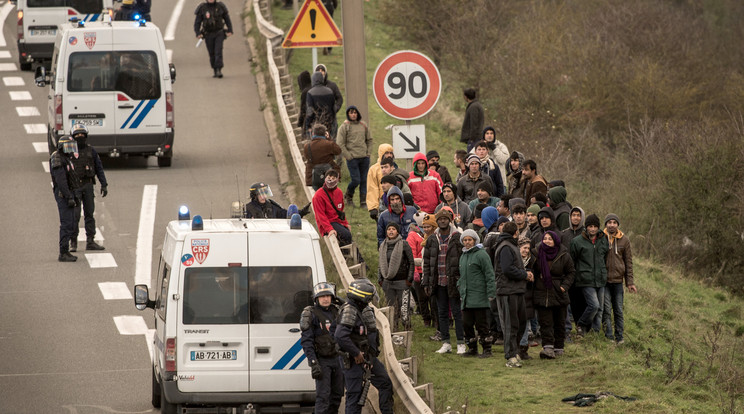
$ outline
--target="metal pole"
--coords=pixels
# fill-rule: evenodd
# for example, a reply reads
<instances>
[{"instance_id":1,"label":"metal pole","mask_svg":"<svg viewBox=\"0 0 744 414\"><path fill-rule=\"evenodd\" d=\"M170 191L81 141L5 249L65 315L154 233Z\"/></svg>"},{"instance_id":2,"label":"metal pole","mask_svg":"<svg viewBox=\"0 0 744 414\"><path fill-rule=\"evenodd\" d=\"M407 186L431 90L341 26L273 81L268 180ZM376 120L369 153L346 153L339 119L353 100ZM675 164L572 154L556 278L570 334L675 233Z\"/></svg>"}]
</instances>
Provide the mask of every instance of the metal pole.
<instances>
[{"instance_id":1,"label":"metal pole","mask_svg":"<svg viewBox=\"0 0 744 414\"><path fill-rule=\"evenodd\" d=\"M349 105L356 105L362 118L369 125L370 120L368 108L365 47L364 28L364 13L363 8L364 0L341 0L343 29L345 81L346 96L345 103Z\"/></svg>"},{"instance_id":2,"label":"metal pole","mask_svg":"<svg viewBox=\"0 0 744 414\"><path fill-rule=\"evenodd\" d=\"M318 57L317 48L313 47L312 50L312 64L313 72L316 67L317 67L318 63Z\"/></svg>"}]
</instances>

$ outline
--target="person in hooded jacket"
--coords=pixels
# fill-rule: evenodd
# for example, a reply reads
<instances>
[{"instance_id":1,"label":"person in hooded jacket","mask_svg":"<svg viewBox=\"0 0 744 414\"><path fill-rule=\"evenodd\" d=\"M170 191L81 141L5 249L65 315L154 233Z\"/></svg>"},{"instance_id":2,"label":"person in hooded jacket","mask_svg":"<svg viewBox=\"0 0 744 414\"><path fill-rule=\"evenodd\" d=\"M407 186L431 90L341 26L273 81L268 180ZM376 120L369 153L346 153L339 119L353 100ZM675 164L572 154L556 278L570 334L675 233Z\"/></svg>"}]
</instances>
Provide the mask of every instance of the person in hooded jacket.
<instances>
[{"instance_id":1,"label":"person in hooded jacket","mask_svg":"<svg viewBox=\"0 0 744 414\"><path fill-rule=\"evenodd\" d=\"M309 71L305 70L300 73L297 78L298 86L300 92L300 96L299 115L297 123L297 127L304 130L306 114L307 98L307 93L312 86L311 76Z\"/></svg>"},{"instance_id":2,"label":"person in hooded jacket","mask_svg":"<svg viewBox=\"0 0 744 414\"><path fill-rule=\"evenodd\" d=\"M323 64L318 64L315 68L315 72L319 72L323 74L323 79L322 83L326 86L332 90L334 97L334 114L338 113L338 112L343 106L343 96L340 91L336 83L328 79L328 72L326 66Z\"/></svg>"},{"instance_id":3,"label":"person in hooded jacket","mask_svg":"<svg viewBox=\"0 0 744 414\"><path fill-rule=\"evenodd\" d=\"M312 87L308 90L306 98L306 114L304 127L307 131L314 123L319 123L325 126L329 132L329 135L335 139L337 127L334 92L327 86L323 83L324 77L323 73L319 72L315 72L311 76Z\"/></svg>"},{"instance_id":4,"label":"person in hooded jacket","mask_svg":"<svg viewBox=\"0 0 744 414\"><path fill-rule=\"evenodd\" d=\"M533 300L537 313L541 331L543 349L540 353L540 359L552 359L563 354L565 341L565 327L566 311L569 301L568 291L573 282L574 274L574 266L568 250L561 242L560 237L557 232L549 230L544 233L543 240L537 248Z\"/></svg>"},{"instance_id":5,"label":"person in hooded jacket","mask_svg":"<svg viewBox=\"0 0 744 414\"><path fill-rule=\"evenodd\" d=\"M416 209L405 205L403 201L403 194L398 187L394 186L389 189L387 196L388 209L381 213L377 221L377 233L378 247L385 240L387 225L392 222L398 224L401 238L407 238L409 225L414 222L414 216L416 213Z\"/></svg>"},{"instance_id":6,"label":"person in hooded jacket","mask_svg":"<svg viewBox=\"0 0 744 414\"><path fill-rule=\"evenodd\" d=\"M424 212L433 213L439 202L439 197L441 193L442 184L441 177L434 171L428 169L428 162L424 154L418 153L414 156L413 163L414 167L409 176L407 183L411 191L415 203L419 205Z\"/></svg>"},{"instance_id":7,"label":"person in hooded jacket","mask_svg":"<svg viewBox=\"0 0 744 414\"><path fill-rule=\"evenodd\" d=\"M307 142L303 149L303 154L306 162L305 177L305 185L312 186L316 191L323 185L320 181L323 177L318 174L321 172L325 174L324 168L326 170L333 169L339 172L340 168L335 161L335 156L341 154L342 150L340 146L330 139L326 127L321 124L314 124L312 131L311 141ZM320 168L321 171L317 171L316 167Z\"/></svg>"},{"instance_id":8,"label":"person in hooded jacket","mask_svg":"<svg viewBox=\"0 0 744 414\"><path fill-rule=\"evenodd\" d=\"M506 166L510 157L510 153L506 145L497 139L496 138L495 128L488 126L483 129L483 136L482 140L485 141L488 147L490 157L497 165L502 175L502 182L505 187L507 186Z\"/></svg>"},{"instance_id":9,"label":"person in hooded jacket","mask_svg":"<svg viewBox=\"0 0 744 414\"><path fill-rule=\"evenodd\" d=\"M428 162L429 169L430 169L438 173L441 178L443 184L452 183L452 179L450 174L446 166L439 164L440 156L438 152L434 150L427 151L426 157Z\"/></svg>"},{"instance_id":10,"label":"person in hooded jacket","mask_svg":"<svg viewBox=\"0 0 744 414\"><path fill-rule=\"evenodd\" d=\"M504 165L505 169L505 173L507 178L505 183L507 187L506 191L514 197L522 198L524 193L522 186L521 188L522 178L523 164L525 160L524 155L520 152L514 150Z\"/></svg>"},{"instance_id":11,"label":"person in hooded jacket","mask_svg":"<svg viewBox=\"0 0 744 414\"><path fill-rule=\"evenodd\" d=\"M573 327L572 320L575 321L582 315L586 307L583 295L581 289L572 284L568 291L570 300L570 304L567 309L567 316L565 325L565 329L567 334L566 338L568 339ZM580 207L576 206L571 208L570 215L570 227L560 233L560 237L563 245L569 248L573 239L582 234L585 230L584 224L585 218L584 210Z\"/></svg>"},{"instance_id":12,"label":"person in hooded jacket","mask_svg":"<svg viewBox=\"0 0 744 414\"><path fill-rule=\"evenodd\" d=\"M481 163L481 171L489 177L494 185L494 196L499 197L506 192L500 169L495 161L490 156L488 145L485 141L479 141L473 149L473 154L477 155Z\"/></svg>"},{"instance_id":13,"label":"person in hooded jacket","mask_svg":"<svg viewBox=\"0 0 744 414\"><path fill-rule=\"evenodd\" d=\"M369 167L367 179L367 194L366 205L372 219L377 220L378 216L379 201L383 194L383 191L381 185L381 179L383 175L381 165L383 158L394 158L393 145L385 143L378 146L378 158L376 163Z\"/></svg>"},{"instance_id":14,"label":"person in hooded jacket","mask_svg":"<svg viewBox=\"0 0 744 414\"><path fill-rule=\"evenodd\" d=\"M312 205L314 209L316 223L320 234L323 236L330 235L336 236L341 246L349 245L352 241L352 236L349 225L344 211L343 192L338 188L339 174L337 170L332 169L325 173L325 180L322 188L315 192L312 201Z\"/></svg>"},{"instance_id":15,"label":"person in hooded jacket","mask_svg":"<svg viewBox=\"0 0 744 414\"><path fill-rule=\"evenodd\" d=\"M442 191L440 195L440 199L442 202L436 207L434 212L435 214L441 210L445 206L450 208L454 214L454 222L455 226L462 229L472 221L472 212L467 204L460 199L457 195L457 187L452 183L445 183L442 187Z\"/></svg>"},{"instance_id":16,"label":"person in hooded jacket","mask_svg":"<svg viewBox=\"0 0 744 414\"><path fill-rule=\"evenodd\" d=\"M623 281L627 287L630 293L636 293L637 289L634 282L632 255L631 245L627 236L619 229L620 223L619 217L613 213L609 213L605 218L605 225L604 234L608 237L609 251L606 259L607 275L607 283L605 287L605 297L603 309L603 323L605 327L605 334L608 339L613 340L618 344L624 343L624 323L623 304L624 294ZM613 317L615 329L613 333Z\"/></svg>"},{"instance_id":17,"label":"person in hooded jacket","mask_svg":"<svg viewBox=\"0 0 744 414\"><path fill-rule=\"evenodd\" d=\"M553 210L557 228L562 232L570 227L570 219L571 205L566 200L567 192L564 186L557 186L548 190L548 197L550 206Z\"/></svg>"},{"instance_id":18,"label":"person in hooded jacket","mask_svg":"<svg viewBox=\"0 0 744 414\"><path fill-rule=\"evenodd\" d=\"M607 236L599 230L600 223L598 217L594 214L590 214L585 221L586 230L579 236L572 239L569 251L575 267L575 286L581 289L586 305L584 312L580 315L577 313L573 316L581 316L576 323L577 335L582 336L591 329L598 333L601 329L601 321L604 298L604 291L607 280L606 258L609 251L609 244Z\"/></svg>"},{"instance_id":19,"label":"person in hooded jacket","mask_svg":"<svg viewBox=\"0 0 744 414\"><path fill-rule=\"evenodd\" d=\"M359 187L360 191L360 207L366 208L367 178L370 164L370 156L372 149L372 139L367 124L362 120L362 116L356 106L350 105L346 111L346 119L339 129L336 138L336 143L343 149L341 154L346 161L347 167L349 171L351 180L347 186L346 197L346 203L353 206L353 198L356 188Z\"/></svg>"},{"instance_id":20,"label":"person in hooded jacket","mask_svg":"<svg viewBox=\"0 0 744 414\"><path fill-rule=\"evenodd\" d=\"M491 349L493 338L490 333L489 324L490 298L496 297L496 290L495 277L492 262L488 254L483 248L478 235L472 230L465 230L459 238L464 247L459 263L460 277L456 284L460 295L465 339L469 350L462 356L478 356L478 349L477 344L479 339L483 352L479 357L487 358L492 356ZM477 329L478 335L474 335Z\"/></svg>"},{"instance_id":21,"label":"person in hooded jacket","mask_svg":"<svg viewBox=\"0 0 744 414\"><path fill-rule=\"evenodd\" d=\"M555 224L555 217L552 208L548 207L542 207L537 215L538 219L539 227L531 233L531 239L532 247L535 248L542 242L544 234L547 230L551 230L559 234L561 233Z\"/></svg>"},{"instance_id":22,"label":"person in hooded jacket","mask_svg":"<svg viewBox=\"0 0 744 414\"><path fill-rule=\"evenodd\" d=\"M401 237L399 224L390 221L385 228L386 237L379 246L379 256L378 279L381 283L386 299L387 305L392 307L394 314L392 329L398 331L403 301L403 295L408 286L412 284L414 277L414 258L410 245Z\"/></svg>"}]
</instances>

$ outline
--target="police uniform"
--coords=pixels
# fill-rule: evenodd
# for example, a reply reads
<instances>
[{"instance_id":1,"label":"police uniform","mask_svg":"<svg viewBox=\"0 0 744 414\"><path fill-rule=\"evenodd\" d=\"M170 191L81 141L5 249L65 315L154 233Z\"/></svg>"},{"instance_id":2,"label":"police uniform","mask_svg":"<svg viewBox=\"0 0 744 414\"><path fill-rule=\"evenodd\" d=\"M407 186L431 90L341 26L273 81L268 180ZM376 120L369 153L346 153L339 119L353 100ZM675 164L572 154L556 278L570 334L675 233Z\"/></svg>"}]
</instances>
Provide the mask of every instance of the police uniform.
<instances>
[{"instance_id":1,"label":"police uniform","mask_svg":"<svg viewBox=\"0 0 744 414\"><path fill-rule=\"evenodd\" d=\"M233 29L227 8L222 2L216 1L212 3L205 2L199 5L195 12L194 30L197 37L203 36L210 58L210 64L214 71L214 77L222 77L221 69L223 66L223 44L226 34L233 34Z\"/></svg>"},{"instance_id":2,"label":"police uniform","mask_svg":"<svg viewBox=\"0 0 744 414\"><path fill-rule=\"evenodd\" d=\"M333 303L326 309L317 304L305 307L301 315L300 325L301 329L301 344L311 368L316 365L320 368L320 379L314 375L316 385L316 391L315 414L337 413L344 393L344 379L338 355L334 334L336 330L336 321L339 311L337 306Z\"/></svg>"},{"instance_id":3,"label":"police uniform","mask_svg":"<svg viewBox=\"0 0 744 414\"><path fill-rule=\"evenodd\" d=\"M135 9L142 17L144 19L149 22L151 21L151 6L152 0L135 0Z\"/></svg>"},{"instance_id":4,"label":"police uniform","mask_svg":"<svg viewBox=\"0 0 744 414\"><path fill-rule=\"evenodd\" d=\"M363 386L364 367L354 361L354 356L364 353L366 363L371 364L371 374L370 382L377 388L379 395L379 407L382 414L393 413L393 394L392 383L383 365L377 358L379 351L379 338L373 309L365 304L354 300L349 300L340 310L339 323L335 333L336 339L342 352L348 354L348 359L344 355L344 374L346 390L346 413L361 413L362 408L359 404Z\"/></svg>"},{"instance_id":5,"label":"police uniform","mask_svg":"<svg viewBox=\"0 0 744 414\"><path fill-rule=\"evenodd\" d=\"M287 210L283 208L273 200L268 199L263 203L261 203L255 199L244 205L244 218L287 218Z\"/></svg>"},{"instance_id":6,"label":"police uniform","mask_svg":"<svg viewBox=\"0 0 744 414\"><path fill-rule=\"evenodd\" d=\"M74 220L76 200L75 196L75 192L81 184L73 164L68 155L59 150L53 153L50 158L50 172L52 179L54 197L57 203L60 220L59 241L59 261L75 261L76 257L69 254L69 243L76 225Z\"/></svg>"},{"instance_id":7,"label":"police uniform","mask_svg":"<svg viewBox=\"0 0 744 414\"><path fill-rule=\"evenodd\" d=\"M115 13L113 17L113 21L130 21L134 20L134 17L137 13L132 3L123 3L120 7Z\"/></svg>"},{"instance_id":8,"label":"police uniform","mask_svg":"<svg viewBox=\"0 0 744 414\"><path fill-rule=\"evenodd\" d=\"M94 239L96 232L96 227L94 215L95 208L94 191L95 177L97 177L101 187L101 191L104 197L107 195L107 182L100 157L92 146L86 144L78 139L79 155L70 159L81 182L80 187L76 189L75 194L78 200L82 201L82 210L84 214L85 229L87 238L87 244L86 248L89 250L103 250L103 247L95 243ZM78 222L80 221L81 211L80 205L75 210L73 236L73 247L77 248L77 239L79 232Z\"/></svg>"}]
</instances>

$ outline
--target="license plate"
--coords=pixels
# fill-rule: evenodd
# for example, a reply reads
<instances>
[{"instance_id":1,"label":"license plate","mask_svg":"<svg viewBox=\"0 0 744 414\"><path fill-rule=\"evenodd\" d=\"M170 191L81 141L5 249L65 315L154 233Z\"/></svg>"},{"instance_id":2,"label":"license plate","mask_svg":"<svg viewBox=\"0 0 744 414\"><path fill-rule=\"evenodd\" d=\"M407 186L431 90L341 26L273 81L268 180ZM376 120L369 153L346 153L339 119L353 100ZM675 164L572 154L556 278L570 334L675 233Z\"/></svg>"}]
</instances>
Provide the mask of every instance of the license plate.
<instances>
[{"instance_id":1,"label":"license plate","mask_svg":"<svg viewBox=\"0 0 744 414\"><path fill-rule=\"evenodd\" d=\"M94 126L103 126L103 119L97 118L93 118L91 119L74 119L73 118L72 123L73 128L75 124L79 124L84 125L87 127Z\"/></svg>"},{"instance_id":2,"label":"license plate","mask_svg":"<svg viewBox=\"0 0 744 414\"><path fill-rule=\"evenodd\" d=\"M222 350L220 351L191 351L190 356L191 361L216 360L237 360L237 350Z\"/></svg>"},{"instance_id":3,"label":"license plate","mask_svg":"<svg viewBox=\"0 0 744 414\"><path fill-rule=\"evenodd\" d=\"M31 30L29 31L31 36L55 36L56 34L56 29L43 29L41 30Z\"/></svg>"}]
</instances>

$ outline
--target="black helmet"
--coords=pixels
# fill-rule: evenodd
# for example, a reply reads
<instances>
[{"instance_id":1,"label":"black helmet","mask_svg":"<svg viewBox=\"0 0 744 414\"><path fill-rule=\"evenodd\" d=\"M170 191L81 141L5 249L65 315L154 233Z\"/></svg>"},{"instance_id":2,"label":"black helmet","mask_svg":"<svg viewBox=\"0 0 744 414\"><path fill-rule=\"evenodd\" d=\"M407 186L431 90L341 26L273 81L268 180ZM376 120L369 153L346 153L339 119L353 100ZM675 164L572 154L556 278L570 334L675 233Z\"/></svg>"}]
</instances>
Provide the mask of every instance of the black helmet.
<instances>
[{"instance_id":1,"label":"black helmet","mask_svg":"<svg viewBox=\"0 0 744 414\"><path fill-rule=\"evenodd\" d=\"M86 126L82 124L78 123L76 123L71 130L70 136L74 138L75 136L79 134L83 134L87 137L89 132Z\"/></svg>"},{"instance_id":2,"label":"black helmet","mask_svg":"<svg viewBox=\"0 0 744 414\"><path fill-rule=\"evenodd\" d=\"M255 200L258 195L262 195L267 198L274 196L271 191L270 186L262 182L258 182L251 185L250 190L250 196L251 200Z\"/></svg>"},{"instance_id":3,"label":"black helmet","mask_svg":"<svg viewBox=\"0 0 744 414\"><path fill-rule=\"evenodd\" d=\"M77 153L78 149L77 142L69 136L64 136L59 139L57 146L58 151L66 154L70 154Z\"/></svg>"},{"instance_id":4,"label":"black helmet","mask_svg":"<svg viewBox=\"0 0 744 414\"><path fill-rule=\"evenodd\" d=\"M376 293L376 290L374 286L369 280L365 278L366 279L359 279L355 280L350 283L349 288L347 292L347 298L360 302L367 304L371 302Z\"/></svg>"},{"instance_id":5,"label":"black helmet","mask_svg":"<svg viewBox=\"0 0 744 414\"><path fill-rule=\"evenodd\" d=\"M325 296L332 296L332 298L335 298L335 285L331 283L327 282L320 282L313 287L313 299L316 300L320 297Z\"/></svg>"}]
</instances>

